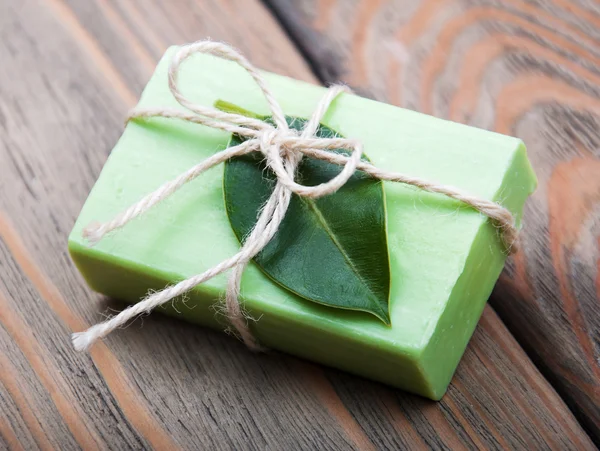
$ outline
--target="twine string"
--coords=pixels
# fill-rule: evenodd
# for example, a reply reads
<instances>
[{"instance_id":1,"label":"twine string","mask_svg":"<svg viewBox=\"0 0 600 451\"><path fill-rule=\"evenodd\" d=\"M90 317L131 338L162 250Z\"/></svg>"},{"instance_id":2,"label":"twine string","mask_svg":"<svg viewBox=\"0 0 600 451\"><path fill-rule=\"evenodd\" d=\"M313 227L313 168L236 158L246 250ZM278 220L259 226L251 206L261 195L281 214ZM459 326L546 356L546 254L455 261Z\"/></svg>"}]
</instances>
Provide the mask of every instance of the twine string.
<instances>
[{"instance_id":1,"label":"twine string","mask_svg":"<svg viewBox=\"0 0 600 451\"><path fill-rule=\"evenodd\" d=\"M356 170L363 171L375 179L406 184L428 192L438 193L457 200L488 216L500 230L503 242L509 252L514 251L518 233L513 216L508 210L497 203L476 197L451 186L434 183L417 177L383 170L362 160L362 144L355 140L337 137L321 138L314 136L321 121L333 101L342 93L350 91L344 86L334 85L327 90L301 132L289 128L282 109L260 72L241 54L229 46L219 42L201 41L180 48L171 61L168 74L168 85L173 96L188 112L169 108L137 108L131 111L127 120L161 117L181 120L221 130L247 138L244 142L216 153L160 187L105 223L93 223L84 229L83 235L92 246L110 233L121 228L176 192L180 188L207 170L230 159L253 152L260 152L264 157L268 168L276 175L277 181L271 195L259 213L256 223L237 254L205 271L150 295L111 318L84 331L73 334L72 339L75 350L85 351L95 342L136 317L166 303L227 270L231 270L226 289L225 302L227 318L245 344L252 350L261 350L260 346L248 327L248 316L244 311L240 302L241 277L246 266L273 238L285 216L292 194L305 197L316 198L334 193L346 183ZM207 53L235 62L246 70L257 84L269 107L274 125L258 119L222 111L195 103L184 96L179 89L178 78L181 65L195 53ZM321 160L342 166L342 170L330 180L315 186L306 186L295 182L297 167L304 156ZM347 149L351 155L335 153L332 149Z\"/></svg>"}]
</instances>

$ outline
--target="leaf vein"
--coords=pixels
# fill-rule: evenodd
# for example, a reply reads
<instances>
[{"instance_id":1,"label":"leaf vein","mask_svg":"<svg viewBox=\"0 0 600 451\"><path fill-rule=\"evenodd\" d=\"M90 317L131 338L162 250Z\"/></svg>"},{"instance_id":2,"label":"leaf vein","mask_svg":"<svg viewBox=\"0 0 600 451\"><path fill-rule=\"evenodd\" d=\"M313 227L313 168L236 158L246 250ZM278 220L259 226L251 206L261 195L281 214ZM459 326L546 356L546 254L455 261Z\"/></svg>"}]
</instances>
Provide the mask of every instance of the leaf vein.
<instances>
[{"instance_id":1,"label":"leaf vein","mask_svg":"<svg viewBox=\"0 0 600 451\"><path fill-rule=\"evenodd\" d=\"M333 232L333 231L327 220L319 208L314 200L307 198L299 197L302 202L303 202L312 210L319 222L323 227L327 234L338 249L356 277L366 286L369 293L377 300L378 298L368 283L362 276L346 251ZM378 301L377 304L379 306Z\"/></svg>"}]
</instances>

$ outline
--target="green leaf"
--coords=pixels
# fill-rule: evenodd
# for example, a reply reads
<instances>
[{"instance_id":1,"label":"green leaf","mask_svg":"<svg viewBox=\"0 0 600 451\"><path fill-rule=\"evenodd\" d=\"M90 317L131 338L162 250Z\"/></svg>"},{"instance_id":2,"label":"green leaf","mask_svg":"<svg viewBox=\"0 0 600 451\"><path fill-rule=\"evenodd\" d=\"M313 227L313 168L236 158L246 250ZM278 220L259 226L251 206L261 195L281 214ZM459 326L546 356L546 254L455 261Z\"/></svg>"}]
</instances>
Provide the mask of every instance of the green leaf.
<instances>
[{"instance_id":1,"label":"green leaf","mask_svg":"<svg viewBox=\"0 0 600 451\"><path fill-rule=\"evenodd\" d=\"M275 237L254 260L264 273L280 285L307 300L332 307L369 312L389 325L389 305L390 275L387 245L385 202L382 182L373 179L358 170L339 192L314 200L293 195L287 213ZM235 235L241 241L249 234L257 219L260 210L272 192L276 179L275 175L266 167L261 155L258 152L227 161L225 166L224 185L226 210ZM310 158L304 157L298 168L297 180L303 184L312 186L328 181L342 170L340 166ZM316 135L322 137L340 136L331 129L321 125ZM287 118L291 128L301 130L306 121L298 118ZM233 135L228 146L239 145L244 139ZM339 149L335 152L349 154L346 150Z\"/></svg>"},{"instance_id":2,"label":"green leaf","mask_svg":"<svg viewBox=\"0 0 600 451\"><path fill-rule=\"evenodd\" d=\"M242 108L236 105L226 101L222 100L217 100L214 105L217 109L227 113L236 114L252 118L263 120L267 117L266 116L262 116Z\"/></svg>"}]
</instances>

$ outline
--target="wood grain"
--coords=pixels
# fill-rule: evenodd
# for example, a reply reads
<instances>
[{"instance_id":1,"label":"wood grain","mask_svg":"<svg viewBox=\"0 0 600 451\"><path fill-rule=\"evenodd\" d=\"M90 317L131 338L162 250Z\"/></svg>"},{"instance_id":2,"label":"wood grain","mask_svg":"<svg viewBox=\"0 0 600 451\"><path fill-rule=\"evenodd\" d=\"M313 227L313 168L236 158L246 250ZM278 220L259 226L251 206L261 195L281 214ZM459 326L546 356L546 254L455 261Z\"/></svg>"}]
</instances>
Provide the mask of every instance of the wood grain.
<instances>
[{"instance_id":1,"label":"wood grain","mask_svg":"<svg viewBox=\"0 0 600 451\"><path fill-rule=\"evenodd\" d=\"M600 439L600 134L600 5L595 1L546 0L542 1L440 0L353 1L315 0L304 2L269 0L270 4L325 82L344 80L368 96L449 119L521 137L525 141L541 185L527 205L522 236L523 251L510 261L490 302L536 364L554 385L596 440Z\"/></svg>"},{"instance_id":2,"label":"wood grain","mask_svg":"<svg viewBox=\"0 0 600 451\"><path fill-rule=\"evenodd\" d=\"M316 79L267 8L255 1L149 1L142 3L123 0L31 0L22 2L0 1L0 108L0 413L0 446L29 449L179 449L341 449L453 448L460 449L519 447L574 449L593 449L592 443L547 381L543 379L492 310L488 308L444 401L437 403L279 354L254 355L232 338L157 315L140 320L96 347L90 355L73 353L68 334L98 320L101 309L121 307L92 294L79 277L66 252L66 237L112 146L119 137L126 110L134 104L153 67L168 45L212 36L238 46L261 67L310 81Z\"/></svg>"}]
</instances>

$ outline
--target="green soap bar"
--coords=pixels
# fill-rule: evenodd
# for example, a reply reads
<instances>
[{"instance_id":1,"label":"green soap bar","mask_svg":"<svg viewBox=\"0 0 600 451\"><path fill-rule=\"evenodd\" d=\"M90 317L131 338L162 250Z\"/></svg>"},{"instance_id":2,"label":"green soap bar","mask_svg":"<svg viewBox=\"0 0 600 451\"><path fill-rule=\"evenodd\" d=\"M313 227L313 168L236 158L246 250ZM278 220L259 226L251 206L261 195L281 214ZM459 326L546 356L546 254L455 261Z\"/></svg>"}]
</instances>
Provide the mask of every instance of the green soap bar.
<instances>
[{"instance_id":1,"label":"green soap bar","mask_svg":"<svg viewBox=\"0 0 600 451\"><path fill-rule=\"evenodd\" d=\"M391 328L370 314L333 309L301 299L272 282L252 263L243 276L242 292L246 307L257 321L251 327L261 344L414 392L433 399L441 399L470 338L506 259L496 228L483 215L452 200L400 184L385 183L392 283L390 300ZM226 133L198 125L163 118L129 123L87 200L69 238L69 252L92 289L126 302L136 302L148 292L202 272L238 252L239 246L225 213L222 183L223 167L213 168L147 213L90 248L82 237L82 229L93 221L106 221L161 185L227 145L229 137ZM526 199L537 183L520 140L423 115L352 95L342 95L332 106L322 122L347 137L360 140L374 165L458 187L477 196L501 202L519 218ZM179 77L183 93L197 103L212 106L219 98L260 114L269 114L265 100L249 76L234 63L200 54L185 64ZM227 281L224 273L191 291L186 302L167 307L167 312L193 322L218 329L226 327L224 319L215 313L214 303L223 295ZM287 115L308 118L326 89L265 72L265 77ZM167 70L173 47L159 64L140 101L139 107L178 107L167 86Z\"/></svg>"}]
</instances>

